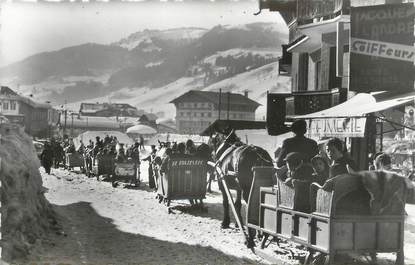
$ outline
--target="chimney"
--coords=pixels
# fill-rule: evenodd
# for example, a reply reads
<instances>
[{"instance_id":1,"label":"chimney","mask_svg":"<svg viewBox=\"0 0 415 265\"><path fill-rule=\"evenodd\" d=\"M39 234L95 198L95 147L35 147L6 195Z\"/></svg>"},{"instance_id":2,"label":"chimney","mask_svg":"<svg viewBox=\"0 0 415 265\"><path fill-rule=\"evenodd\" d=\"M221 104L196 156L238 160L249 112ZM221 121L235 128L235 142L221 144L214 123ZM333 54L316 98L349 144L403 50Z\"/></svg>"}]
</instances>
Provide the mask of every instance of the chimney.
<instances>
[{"instance_id":1,"label":"chimney","mask_svg":"<svg viewBox=\"0 0 415 265\"><path fill-rule=\"evenodd\" d=\"M248 98L248 90L245 90L244 92L244 96Z\"/></svg>"}]
</instances>

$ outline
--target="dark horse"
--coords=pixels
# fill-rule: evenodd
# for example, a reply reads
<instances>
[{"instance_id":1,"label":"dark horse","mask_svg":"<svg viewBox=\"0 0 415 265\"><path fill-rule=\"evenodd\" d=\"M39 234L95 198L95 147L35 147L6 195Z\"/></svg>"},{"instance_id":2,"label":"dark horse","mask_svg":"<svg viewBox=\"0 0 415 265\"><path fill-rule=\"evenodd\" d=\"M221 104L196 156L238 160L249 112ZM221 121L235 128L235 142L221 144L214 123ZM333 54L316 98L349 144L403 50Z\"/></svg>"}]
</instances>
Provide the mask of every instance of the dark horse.
<instances>
[{"instance_id":1,"label":"dark horse","mask_svg":"<svg viewBox=\"0 0 415 265\"><path fill-rule=\"evenodd\" d=\"M224 177L228 187L237 191L237 196L235 200L235 209L242 223L241 210L242 203L241 201L242 195L246 203L248 200L253 178L252 166L273 166L272 158L270 156L267 151L257 146L243 144L233 130L219 147L216 153L216 157L218 158L218 164L225 176ZM222 193L223 199L224 215L222 223L222 228L229 228L230 220L228 198L224 187L221 181L219 181L219 187ZM250 248L254 246L253 238L256 230L248 229L249 235L249 239L246 245ZM230 171L235 173L233 175L229 174Z\"/></svg>"}]
</instances>

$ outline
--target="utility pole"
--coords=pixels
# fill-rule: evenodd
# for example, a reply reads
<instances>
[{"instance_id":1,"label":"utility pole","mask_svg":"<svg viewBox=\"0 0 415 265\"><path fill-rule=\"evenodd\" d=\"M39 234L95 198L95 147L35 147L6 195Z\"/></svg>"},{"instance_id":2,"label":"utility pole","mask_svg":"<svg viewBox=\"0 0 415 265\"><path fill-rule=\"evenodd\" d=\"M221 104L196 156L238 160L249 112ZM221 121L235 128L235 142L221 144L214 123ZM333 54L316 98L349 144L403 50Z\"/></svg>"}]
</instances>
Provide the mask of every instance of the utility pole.
<instances>
[{"instance_id":1,"label":"utility pole","mask_svg":"<svg viewBox=\"0 0 415 265\"><path fill-rule=\"evenodd\" d=\"M227 120L229 120L230 105L230 92L227 92Z\"/></svg>"},{"instance_id":2,"label":"utility pole","mask_svg":"<svg viewBox=\"0 0 415 265\"><path fill-rule=\"evenodd\" d=\"M73 114L75 113L71 113L71 137L73 137Z\"/></svg>"},{"instance_id":3,"label":"utility pole","mask_svg":"<svg viewBox=\"0 0 415 265\"><path fill-rule=\"evenodd\" d=\"M64 107L64 122L63 137L64 137L66 133L67 125L67 110L66 106L67 102L65 98Z\"/></svg>"},{"instance_id":4,"label":"utility pole","mask_svg":"<svg viewBox=\"0 0 415 265\"><path fill-rule=\"evenodd\" d=\"M65 108L64 113L64 132L63 130L64 134L63 132L64 136L66 134L67 122L67 111Z\"/></svg>"},{"instance_id":5,"label":"utility pole","mask_svg":"<svg viewBox=\"0 0 415 265\"><path fill-rule=\"evenodd\" d=\"M218 115L218 120L222 119L221 118L221 99L222 89L219 89L219 100Z\"/></svg>"}]
</instances>

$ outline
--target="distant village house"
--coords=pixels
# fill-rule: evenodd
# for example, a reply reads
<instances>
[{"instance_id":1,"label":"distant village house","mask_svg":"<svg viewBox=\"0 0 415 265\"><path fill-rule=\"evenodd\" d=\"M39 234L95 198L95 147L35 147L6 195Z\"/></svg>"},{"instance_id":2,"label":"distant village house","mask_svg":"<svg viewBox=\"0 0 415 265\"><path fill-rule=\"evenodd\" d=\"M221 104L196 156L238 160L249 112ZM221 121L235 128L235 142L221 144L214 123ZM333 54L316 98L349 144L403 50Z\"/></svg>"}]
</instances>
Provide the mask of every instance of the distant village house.
<instances>
[{"instance_id":1,"label":"distant village house","mask_svg":"<svg viewBox=\"0 0 415 265\"><path fill-rule=\"evenodd\" d=\"M2 86L0 90L0 114L7 118L9 122L22 125L27 133L33 136L44 137L50 136L52 128L59 122L59 114L57 110L53 109L49 103L43 103L37 102L31 98L22 96L18 94L8 87Z\"/></svg>"},{"instance_id":2,"label":"distant village house","mask_svg":"<svg viewBox=\"0 0 415 265\"><path fill-rule=\"evenodd\" d=\"M61 124L65 134L75 137L81 133L88 131L118 131L125 132L126 129L136 124L142 124L157 128L156 121L158 117L154 114L145 112L134 107L128 104L120 103L81 103L79 113L71 113L62 118Z\"/></svg>"},{"instance_id":3,"label":"distant village house","mask_svg":"<svg viewBox=\"0 0 415 265\"><path fill-rule=\"evenodd\" d=\"M179 133L192 134L198 134L208 127L211 124L218 119L242 120L255 121L255 111L260 105L260 104L248 98L248 93L243 94L229 93L224 93L205 91L198 91L192 90L169 102L174 104L176 108L176 119L177 129ZM219 115L219 109L220 111L220 118Z\"/></svg>"},{"instance_id":4,"label":"distant village house","mask_svg":"<svg viewBox=\"0 0 415 265\"><path fill-rule=\"evenodd\" d=\"M129 104L119 103L81 103L80 109L79 111L82 116L89 116L110 117L114 116L131 117L138 117L140 116L137 109Z\"/></svg>"}]
</instances>

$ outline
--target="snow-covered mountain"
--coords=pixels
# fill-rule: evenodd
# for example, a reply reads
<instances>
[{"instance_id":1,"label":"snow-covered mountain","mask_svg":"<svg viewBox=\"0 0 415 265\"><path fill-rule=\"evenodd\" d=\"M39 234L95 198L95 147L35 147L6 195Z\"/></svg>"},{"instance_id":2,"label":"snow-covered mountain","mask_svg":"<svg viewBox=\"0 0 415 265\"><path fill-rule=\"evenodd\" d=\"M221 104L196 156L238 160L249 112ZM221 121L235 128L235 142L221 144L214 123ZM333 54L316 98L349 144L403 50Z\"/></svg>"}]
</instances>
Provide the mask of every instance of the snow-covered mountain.
<instances>
[{"instance_id":1,"label":"snow-covered mountain","mask_svg":"<svg viewBox=\"0 0 415 265\"><path fill-rule=\"evenodd\" d=\"M146 51L152 51L151 48L159 50L160 48L155 45L152 41L153 37L154 38L166 41L171 41L181 43L189 43L199 38L209 30L202 28L192 28L180 28L164 30L146 30L134 33L123 39L119 41L112 44L112 45L117 46L131 50L137 48L141 45L150 46Z\"/></svg>"},{"instance_id":2,"label":"snow-covered mountain","mask_svg":"<svg viewBox=\"0 0 415 265\"><path fill-rule=\"evenodd\" d=\"M73 105L87 101L99 101L126 102L148 111L161 112L168 116L174 115L173 106L167 103L175 97L191 89L215 90L228 88L234 92L249 90L252 98L264 104L263 96L267 90L274 89L283 92L289 88L288 78L276 76L277 59L281 54L281 44L288 42L288 34L286 26L272 23L255 23L246 25L230 26L216 26L210 29L194 28L183 28L164 30L145 30L134 33L114 43L107 45L93 43L70 47L56 51L37 54L19 62L0 68L0 85L7 85L25 95L33 94L40 101L50 101L57 106L66 103Z\"/></svg>"}]
</instances>

